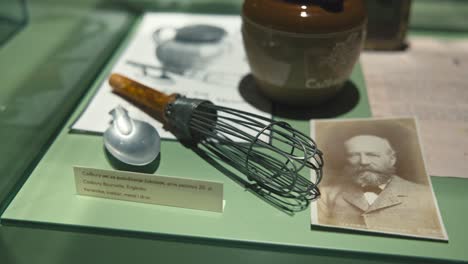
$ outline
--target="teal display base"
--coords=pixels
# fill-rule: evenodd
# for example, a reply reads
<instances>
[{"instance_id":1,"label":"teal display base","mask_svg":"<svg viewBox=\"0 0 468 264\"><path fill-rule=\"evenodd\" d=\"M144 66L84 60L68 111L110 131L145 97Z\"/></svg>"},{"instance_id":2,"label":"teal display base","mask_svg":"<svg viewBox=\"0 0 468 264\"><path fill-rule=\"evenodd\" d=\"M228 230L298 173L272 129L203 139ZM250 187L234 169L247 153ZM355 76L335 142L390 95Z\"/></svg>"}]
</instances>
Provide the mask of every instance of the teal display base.
<instances>
[{"instance_id":1,"label":"teal display base","mask_svg":"<svg viewBox=\"0 0 468 264\"><path fill-rule=\"evenodd\" d=\"M468 243L468 232L464 227L468 219L468 203L463 203L468 182L462 179L433 178L433 186L450 239L449 243L335 230L311 229L309 209L291 216L272 206L241 187L193 152L175 141L163 141L161 147L161 159L157 174L220 181L224 182L226 206L225 212L221 214L161 206L77 196L75 192L72 167L76 165L104 169L112 169L105 156L100 136L69 133L68 127L82 111L101 82L105 81L113 63L127 44L127 39L101 74L67 123L1 217L9 236L26 234L32 243L37 242L39 248L46 247L38 240L42 235L47 236L48 243L63 249L58 254L66 254L68 259L75 255L81 262L95 258L102 261L122 263L130 257L123 252L130 249L134 254L155 261L155 252L159 252L157 261L171 262L192 261L197 257L202 261L233 263L248 259L248 262L263 261L271 263L325 261L372 263L384 263L468 261L468 255L465 248ZM359 64L353 73L349 84L343 93L323 107L312 109L301 110L277 106L274 113L305 133L309 132L308 118L349 118L370 116L364 80ZM91 253L102 247L115 253L111 256ZM6 237L0 243L6 243L14 237ZM73 246L80 244L80 253Z\"/></svg>"}]
</instances>

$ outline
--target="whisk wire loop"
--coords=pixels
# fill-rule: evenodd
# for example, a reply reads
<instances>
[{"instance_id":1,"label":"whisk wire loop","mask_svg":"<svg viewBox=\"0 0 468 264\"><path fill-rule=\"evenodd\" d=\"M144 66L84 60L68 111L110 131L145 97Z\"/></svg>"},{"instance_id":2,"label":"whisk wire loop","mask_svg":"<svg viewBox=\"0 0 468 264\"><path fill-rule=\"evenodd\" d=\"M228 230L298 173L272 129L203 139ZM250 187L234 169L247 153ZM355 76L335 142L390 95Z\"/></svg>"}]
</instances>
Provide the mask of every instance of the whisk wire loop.
<instances>
[{"instance_id":1,"label":"whisk wire loop","mask_svg":"<svg viewBox=\"0 0 468 264\"><path fill-rule=\"evenodd\" d=\"M291 197L303 199L315 199L319 194L317 186L321 179L321 170L323 163L322 154L316 146L314 141L301 132L291 127L288 123L281 121L276 121L240 110L222 107L211 104L202 104L193 111L189 125L192 131L202 134L204 142L214 148L221 148L219 144L223 145L223 158L227 160L246 175L248 180L254 182L266 190L282 197ZM315 184L299 174L306 167L315 171Z\"/></svg>"}]
</instances>

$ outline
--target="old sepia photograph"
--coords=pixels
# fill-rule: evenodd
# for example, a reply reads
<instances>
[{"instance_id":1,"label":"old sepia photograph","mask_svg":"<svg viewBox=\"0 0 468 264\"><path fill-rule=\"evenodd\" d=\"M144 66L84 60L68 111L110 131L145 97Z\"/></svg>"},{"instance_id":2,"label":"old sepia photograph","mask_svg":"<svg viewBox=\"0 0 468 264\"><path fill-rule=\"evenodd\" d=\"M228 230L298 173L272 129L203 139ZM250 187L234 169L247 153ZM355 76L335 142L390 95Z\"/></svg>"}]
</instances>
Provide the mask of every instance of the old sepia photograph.
<instances>
[{"instance_id":1,"label":"old sepia photograph","mask_svg":"<svg viewBox=\"0 0 468 264\"><path fill-rule=\"evenodd\" d=\"M322 120L311 123L311 130L318 146L323 150L325 163L323 180L320 186L321 196L311 205L311 215L312 225L349 229L440 240L448 240L429 177L426 171L420 143L416 121L412 118L388 118L382 119Z\"/></svg>"}]
</instances>

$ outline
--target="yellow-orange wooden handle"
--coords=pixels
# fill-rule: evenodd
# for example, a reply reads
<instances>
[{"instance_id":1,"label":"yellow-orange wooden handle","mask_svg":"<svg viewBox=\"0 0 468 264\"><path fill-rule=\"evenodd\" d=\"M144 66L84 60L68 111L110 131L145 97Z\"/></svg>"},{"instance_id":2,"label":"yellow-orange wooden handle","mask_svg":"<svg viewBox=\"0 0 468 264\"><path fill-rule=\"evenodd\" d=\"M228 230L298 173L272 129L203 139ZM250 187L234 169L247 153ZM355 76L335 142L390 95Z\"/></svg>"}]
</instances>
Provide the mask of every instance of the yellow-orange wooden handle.
<instances>
[{"instance_id":1,"label":"yellow-orange wooden handle","mask_svg":"<svg viewBox=\"0 0 468 264\"><path fill-rule=\"evenodd\" d=\"M131 101L135 103L143 106L152 111L160 117L161 117L163 121L167 121L166 120L164 112L167 105L175 100L178 95L176 94L167 95L163 93L128 78L119 74L112 74L109 79L109 83L112 88L114 92Z\"/></svg>"}]
</instances>

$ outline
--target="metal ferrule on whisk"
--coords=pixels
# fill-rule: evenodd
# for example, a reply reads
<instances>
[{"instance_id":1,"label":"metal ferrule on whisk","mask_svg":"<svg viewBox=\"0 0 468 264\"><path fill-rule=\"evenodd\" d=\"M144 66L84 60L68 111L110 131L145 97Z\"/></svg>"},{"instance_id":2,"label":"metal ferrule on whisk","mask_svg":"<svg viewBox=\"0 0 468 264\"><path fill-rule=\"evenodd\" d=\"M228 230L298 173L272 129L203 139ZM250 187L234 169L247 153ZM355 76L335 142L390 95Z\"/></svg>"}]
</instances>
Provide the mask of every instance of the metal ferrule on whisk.
<instances>
[{"instance_id":1,"label":"metal ferrule on whisk","mask_svg":"<svg viewBox=\"0 0 468 264\"><path fill-rule=\"evenodd\" d=\"M178 96L175 100L167 105L165 111L165 116L169 125L173 130L179 140L185 143L196 143L201 140L204 136L196 131L192 130L190 126L190 122L193 117L193 113L202 105L213 104L209 101L200 99L188 98L182 96ZM216 118L211 121L215 123Z\"/></svg>"}]
</instances>

